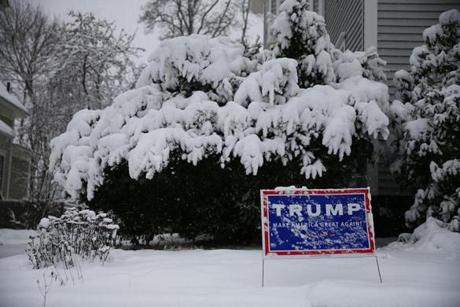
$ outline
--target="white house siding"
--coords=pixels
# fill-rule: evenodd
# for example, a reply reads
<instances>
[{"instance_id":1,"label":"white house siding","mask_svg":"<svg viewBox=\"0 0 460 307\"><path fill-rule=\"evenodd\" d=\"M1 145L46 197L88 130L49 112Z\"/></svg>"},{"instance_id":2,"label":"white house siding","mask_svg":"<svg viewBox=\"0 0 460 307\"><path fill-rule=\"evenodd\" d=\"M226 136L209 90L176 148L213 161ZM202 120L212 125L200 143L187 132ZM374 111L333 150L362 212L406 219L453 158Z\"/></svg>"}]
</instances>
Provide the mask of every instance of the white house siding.
<instances>
[{"instance_id":1,"label":"white house siding","mask_svg":"<svg viewBox=\"0 0 460 307\"><path fill-rule=\"evenodd\" d=\"M409 65L409 58L414 47L423 44L422 33L424 29L434 24L438 23L438 18L441 12L451 9L456 8L460 10L460 0L378 0L378 9L377 38L378 50L380 57L387 61L387 65L385 69L390 87L392 84L393 76L396 71L402 69L408 69Z\"/></svg>"},{"instance_id":2,"label":"white house siding","mask_svg":"<svg viewBox=\"0 0 460 307\"><path fill-rule=\"evenodd\" d=\"M344 47L353 51L364 49L364 0L349 0L343 1L337 0L326 0L324 3L324 15L328 32L333 43L340 47L342 39L343 37L345 40ZM339 42L340 35L342 35L342 37Z\"/></svg>"}]
</instances>

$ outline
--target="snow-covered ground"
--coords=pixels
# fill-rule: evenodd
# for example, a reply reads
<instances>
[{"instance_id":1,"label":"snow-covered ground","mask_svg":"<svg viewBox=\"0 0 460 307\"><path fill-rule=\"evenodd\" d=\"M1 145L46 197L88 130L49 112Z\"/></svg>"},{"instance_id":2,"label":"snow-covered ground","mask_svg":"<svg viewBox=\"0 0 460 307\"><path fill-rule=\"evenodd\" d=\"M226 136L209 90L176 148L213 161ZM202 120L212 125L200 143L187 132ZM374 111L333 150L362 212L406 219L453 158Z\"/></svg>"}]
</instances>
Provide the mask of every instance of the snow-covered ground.
<instances>
[{"instance_id":1,"label":"snow-covered ground","mask_svg":"<svg viewBox=\"0 0 460 307\"><path fill-rule=\"evenodd\" d=\"M446 232L431 225L431 229L422 229L419 242L409 247L397 243L378 250L384 284L379 283L374 258L341 258L265 260L266 286L261 288L261 252L257 250L197 250L163 251L148 250L130 251L116 250L112 252L110 261L104 265L98 263L82 264L83 279L61 286L53 284L47 295L47 306L100 306L233 306L300 306L305 307L312 306L325 307L342 306L437 307L460 307L460 234ZM21 254L0 259L0 306L10 307L19 306L41 306L43 299L35 282L42 279L42 271L32 269L25 255ZM8 249L9 243L21 237L26 238L23 231L5 236L5 230L0 230L3 240L0 250Z\"/></svg>"},{"instance_id":2,"label":"snow-covered ground","mask_svg":"<svg viewBox=\"0 0 460 307\"><path fill-rule=\"evenodd\" d=\"M4 229L0 229L0 258L2 258L14 255L23 254L27 246L26 242L28 241L29 236L36 232L32 230L24 230Z\"/></svg>"}]
</instances>

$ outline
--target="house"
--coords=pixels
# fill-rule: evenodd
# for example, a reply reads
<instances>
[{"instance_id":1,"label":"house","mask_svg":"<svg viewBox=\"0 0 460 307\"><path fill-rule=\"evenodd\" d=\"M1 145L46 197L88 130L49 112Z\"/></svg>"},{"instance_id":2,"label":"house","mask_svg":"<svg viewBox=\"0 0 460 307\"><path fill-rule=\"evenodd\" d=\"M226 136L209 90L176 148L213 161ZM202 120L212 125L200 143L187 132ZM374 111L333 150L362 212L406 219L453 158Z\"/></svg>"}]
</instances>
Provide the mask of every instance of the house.
<instances>
[{"instance_id":1,"label":"house","mask_svg":"<svg viewBox=\"0 0 460 307\"><path fill-rule=\"evenodd\" d=\"M14 124L16 120L28 116L28 112L24 106L11 90L10 82L5 85L0 82L0 200L23 200L29 198L30 167L31 165L31 152L24 147L13 142L15 135ZM8 0L0 0L0 11L10 6Z\"/></svg>"},{"instance_id":2,"label":"house","mask_svg":"<svg viewBox=\"0 0 460 307\"><path fill-rule=\"evenodd\" d=\"M326 26L332 42L340 49L348 49L353 51L364 50L372 46L376 47L380 57L387 62L385 70L390 88L390 92L394 92L392 80L395 72L401 69L409 69L409 58L414 47L423 44L422 35L423 30L437 23L440 13L454 8L460 10L460 0L309 0L311 9L325 17ZM278 7L284 0L251 0L251 8L254 13L265 14L266 18L264 33L268 37L269 19L270 13L274 15L278 13Z\"/></svg>"},{"instance_id":3,"label":"house","mask_svg":"<svg viewBox=\"0 0 460 307\"><path fill-rule=\"evenodd\" d=\"M29 198L29 185L30 175L31 155L30 151L20 145L13 142L15 136L14 125L15 120L26 117L29 114L24 106L12 92L9 83L6 86L0 82L0 200L21 200Z\"/></svg>"},{"instance_id":4,"label":"house","mask_svg":"<svg viewBox=\"0 0 460 307\"><path fill-rule=\"evenodd\" d=\"M391 97L395 90L393 81L394 73L401 69L409 70L409 59L414 48L423 44L422 34L424 29L438 23L439 15L446 10L455 9L460 10L460 1L456 0L311 0L310 4L313 10L324 16L327 30L333 43L339 48L355 51L364 50L372 46L376 47L380 57L388 63L384 68ZM368 175L375 195L391 197L412 194L410 189L402 190L396 183L389 171L389 163L392 153L388 146L379 146L383 153L377 160L376 165L370 165ZM279 5L280 0L271 0Z\"/></svg>"},{"instance_id":5,"label":"house","mask_svg":"<svg viewBox=\"0 0 460 307\"><path fill-rule=\"evenodd\" d=\"M372 46L376 47L380 57L387 62L385 69L390 96L394 94L393 76L395 72L401 69L409 69L409 58L414 47L418 46L423 44L422 35L423 30L437 23L440 13L455 8L460 10L460 1L456 0L309 0L310 9L325 17L326 27L332 41L338 49L355 51L364 50ZM388 145L391 141L383 142L373 142L379 153L375 163L368 163L363 165L364 169L356 172L365 174L364 178L359 178L354 185L366 185L370 186L374 201L375 212L379 227L378 231L380 236L395 235L400 232L405 231L397 221L403 219L404 210L413 202L414 188L402 188L395 180L389 169L389 165L394 159L394 152ZM251 0L250 9L257 14L264 14L264 46L269 44L269 29L274 16L278 14L279 5L285 0Z\"/></svg>"}]
</instances>

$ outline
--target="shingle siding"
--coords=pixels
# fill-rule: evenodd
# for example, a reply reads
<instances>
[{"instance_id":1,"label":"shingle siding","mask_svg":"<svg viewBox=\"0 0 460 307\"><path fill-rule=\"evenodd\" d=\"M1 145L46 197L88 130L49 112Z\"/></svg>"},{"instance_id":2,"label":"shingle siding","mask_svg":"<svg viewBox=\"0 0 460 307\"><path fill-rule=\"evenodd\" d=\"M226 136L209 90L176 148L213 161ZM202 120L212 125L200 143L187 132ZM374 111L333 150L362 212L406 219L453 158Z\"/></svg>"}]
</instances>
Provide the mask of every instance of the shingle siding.
<instances>
[{"instance_id":1,"label":"shingle siding","mask_svg":"<svg viewBox=\"0 0 460 307\"><path fill-rule=\"evenodd\" d=\"M345 1L333 0L327 0L325 3L325 15L326 27L333 43L336 44L342 32L346 32L345 41L345 48L355 51L358 50L363 50L364 44L364 0L349 0Z\"/></svg>"}]
</instances>

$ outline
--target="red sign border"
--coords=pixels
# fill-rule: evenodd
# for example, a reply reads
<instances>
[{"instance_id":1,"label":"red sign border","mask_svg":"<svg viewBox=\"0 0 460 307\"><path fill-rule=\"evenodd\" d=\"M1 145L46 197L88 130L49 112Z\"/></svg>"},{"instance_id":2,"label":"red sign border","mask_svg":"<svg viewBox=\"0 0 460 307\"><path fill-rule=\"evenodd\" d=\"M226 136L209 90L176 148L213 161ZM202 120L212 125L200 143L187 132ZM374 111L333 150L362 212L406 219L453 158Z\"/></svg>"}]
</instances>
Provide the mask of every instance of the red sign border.
<instances>
[{"instance_id":1,"label":"red sign border","mask_svg":"<svg viewBox=\"0 0 460 307\"><path fill-rule=\"evenodd\" d=\"M295 189L288 188L284 189L268 189L260 190L261 196L261 211L263 252L264 256L306 256L329 255L374 254L375 250L375 234L373 224L370 189L368 188L358 188L336 189ZM318 250L288 251L270 251L269 240L268 209L268 195L285 195L287 194L298 195L315 195L340 194L344 195L355 194L364 194L365 200L366 217L369 243L369 248L363 249L344 249Z\"/></svg>"}]
</instances>

